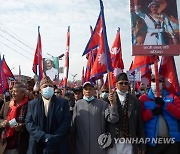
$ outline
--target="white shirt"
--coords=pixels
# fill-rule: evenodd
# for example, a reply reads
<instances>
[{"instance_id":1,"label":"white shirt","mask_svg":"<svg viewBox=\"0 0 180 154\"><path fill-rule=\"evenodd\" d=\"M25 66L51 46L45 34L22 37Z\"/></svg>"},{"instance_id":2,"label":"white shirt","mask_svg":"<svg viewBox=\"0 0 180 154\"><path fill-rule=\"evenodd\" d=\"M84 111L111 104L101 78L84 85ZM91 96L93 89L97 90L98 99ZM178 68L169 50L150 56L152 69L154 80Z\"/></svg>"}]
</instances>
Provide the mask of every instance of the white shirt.
<instances>
[{"instance_id":1,"label":"white shirt","mask_svg":"<svg viewBox=\"0 0 180 154\"><path fill-rule=\"evenodd\" d=\"M124 106L126 98L126 93L124 94L120 94L117 92L121 105Z\"/></svg>"},{"instance_id":2,"label":"white shirt","mask_svg":"<svg viewBox=\"0 0 180 154\"><path fill-rule=\"evenodd\" d=\"M49 77L53 82L54 80L58 75L58 70L56 68L52 67L51 69L47 70L46 71L46 75L49 76Z\"/></svg>"},{"instance_id":3,"label":"white shirt","mask_svg":"<svg viewBox=\"0 0 180 154\"><path fill-rule=\"evenodd\" d=\"M47 116L49 107L51 99L46 99L43 97L42 97L44 104L45 114L47 118Z\"/></svg>"}]
</instances>

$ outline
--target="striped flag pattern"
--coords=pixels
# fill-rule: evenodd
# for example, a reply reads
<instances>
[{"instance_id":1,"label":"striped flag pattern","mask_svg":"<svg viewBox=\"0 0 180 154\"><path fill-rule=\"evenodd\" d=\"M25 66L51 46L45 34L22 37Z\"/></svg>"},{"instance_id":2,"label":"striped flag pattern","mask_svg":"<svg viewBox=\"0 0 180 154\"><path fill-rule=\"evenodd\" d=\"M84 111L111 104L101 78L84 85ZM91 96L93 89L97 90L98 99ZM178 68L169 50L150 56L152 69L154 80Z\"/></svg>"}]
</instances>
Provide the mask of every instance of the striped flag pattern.
<instances>
[{"instance_id":1,"label":"striped flag pattern","mask_svg":"<svg viewBox=\"0 0 180 154\"><path fill-rule=\"evenodd\" d=\"M69 56L70 42L70 26L68 26L67 37L66 49L65 56L65 62L64 71L63 86L64 87L66 88L67 86L68 75L69 69Z\"/></svg>"},{"instance_id":2,"label":"striped flag pattern","mask_svg":"<svg viewBox=\"0 0 180 154\"><path fill-rule=\"evenodd\" d=\"M40 79L41 80L43 76L42 61L42 48L41 41L40 30L40 26L38 26L38 39L35 53L34 58L33 65L32 69L34 73L38 76L38 80L40 83Z\"/></svg>"}]
</instances>

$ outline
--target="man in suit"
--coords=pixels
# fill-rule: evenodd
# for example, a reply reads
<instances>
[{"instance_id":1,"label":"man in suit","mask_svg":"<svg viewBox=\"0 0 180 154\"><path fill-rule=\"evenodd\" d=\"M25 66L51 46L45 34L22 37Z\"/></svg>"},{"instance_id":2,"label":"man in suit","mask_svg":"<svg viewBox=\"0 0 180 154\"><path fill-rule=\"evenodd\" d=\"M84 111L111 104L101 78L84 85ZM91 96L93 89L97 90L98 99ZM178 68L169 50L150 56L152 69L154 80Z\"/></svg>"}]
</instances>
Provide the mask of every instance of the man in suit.
<instances>
[{"instance_id":1,"label":"man in suit","mask_svg":"<svg viewBox=\"0 0 180 154\"><path fill-rule=\"evenodd\" d=\"M29 145L27 154L31 154L69 154L70 152L69 150L68 133L70 126L71 117L70 115L68 103L65 99L58 97L55 96L54 93L53 83L48 76L44 76L40 83L40 91L41 97L35 100L30 101L28 105L28 110L25 122L26 122L26 127L30 134Z\"/></svg>"},{"instance_id":2,"label":"man in suit","mask_svg":"<svg viewBox=\"0 0 180 154\"><path fill-rule=\"evenodd\" d=\"M105 111L106 118L109 123L110 121L109 128L110 133L111 131L112 137L117 139L115 143L112 148L108 149L108 154L144 154L145 150L145 145L139 142L138 141L133 143L123 142L117 142L117 140L122 140L127 141L127 139L144 139L145 136L144 131L143 123L141 115L140 107L140 103L139 100L128 91L129 87L129 83L128 78L126 73L121 73L116 76L116 91L109 94L110 107ZM113 110L113 115L112 113Z\"/></svg>"}]
</instances>

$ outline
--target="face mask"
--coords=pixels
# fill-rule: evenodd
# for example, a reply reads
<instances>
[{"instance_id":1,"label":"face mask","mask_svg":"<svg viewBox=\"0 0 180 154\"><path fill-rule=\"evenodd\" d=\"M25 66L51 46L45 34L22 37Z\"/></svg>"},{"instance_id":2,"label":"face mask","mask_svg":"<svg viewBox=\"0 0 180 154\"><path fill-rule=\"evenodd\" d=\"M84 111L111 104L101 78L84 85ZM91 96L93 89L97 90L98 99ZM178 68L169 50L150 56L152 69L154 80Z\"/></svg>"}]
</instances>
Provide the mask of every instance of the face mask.
<instances>
[{"instance_id":1,"label":"face mask","mask_svg":"<svg viewBox=\"0 0 180 154\"><path fill-rule=\"evenodd\" d=\"M128 93L128 91L124 92L125 93L122 92L118 89L116 89L116 92L121 95L124 95Z\"/></svg>"},{"instance_id":2,"label":"face mask","mask_svg":"<svg viewBox=\"0 0 180 154\"><path fill-rule=\"evenodd\" d=\"M101 94L101 98L105 99L108 98L108 93L104 92L102 93Z\"/></svg>"},{"instance_id":3,"label":"face mask","mask_svg":"<svg viewBox=\"0 0 180 154\"><path fill-rule=\"evenodd\" d=\"M140 94L144 94L146 92L144 90L140 90L139 92Z\"/></svg>"},{"instance_id":4,"label":"face mask","mask_svg":"<svg viewBox=\"0 0 180 154\"><path fill-rule=\"evenodd\" d=\"M48 99L52 97L54 93L54 89L51 87L48 87L44 88L40 91L42 91L41 95L42 93L42 96Z\"/></svg>"},{"instance_id":5,"label":"face mask","mask_svg":"<svg viewBox=\"0 0 180 154\"><path fill-rule=\"evenodd\" d=\"M151 88L153 93L156 93L156 83L155 82L151 82ZM159 89L161 92L162 88L162 83L159 83Z\"/></svg>"},{"instance_id":6,"label":"face mask","mask_svg":"<svg viewBox=\"0 0 180 154\"><path fill-rule=\"evenodd\" d=\"M9 92L6 92L5 95L6 97L10 96Z\"/></svg>"},{"instance_id":7,"label":"face mask","mask_svg":"<svg viewBox=\"0 0 180 154\"><path fill-rule=\"evenodd\" d=\"M86 96L82 96L84 97L82 98L88 102L92 101L94 98L94 96L92 96L89 98L86 97Z\"/></svg>"}]
</instances>

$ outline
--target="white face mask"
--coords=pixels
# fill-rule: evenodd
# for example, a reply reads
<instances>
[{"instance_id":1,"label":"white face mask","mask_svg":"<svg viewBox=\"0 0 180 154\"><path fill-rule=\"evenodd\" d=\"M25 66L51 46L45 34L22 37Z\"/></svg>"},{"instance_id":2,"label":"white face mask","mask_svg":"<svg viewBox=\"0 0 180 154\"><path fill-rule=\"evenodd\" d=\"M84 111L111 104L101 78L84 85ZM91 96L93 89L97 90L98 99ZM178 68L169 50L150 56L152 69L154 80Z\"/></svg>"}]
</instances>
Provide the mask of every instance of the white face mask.
<instances>
[{"instance_id":1,"label":"white face mask","mask_svg":"<svg viewBox=\"0 0 180 154\"><path fill-rule=\"evenodd\" d=\"M86 97L86 96L82 96L84 97L82 98L88 102L92 101L94 98L94 96L92 96L89 98Z\"/></svg>"},{"instance_id":2,"label":"white face mask","mask_svg":"<svg viewBox=\"0 0 180 154\"><path fill-rule=\"evenodd\" d=\"M101 98L105 99L109 97L107 96L110 95L106 92L102 92L104 93L101 93Z\"/></svg>"},{"instance_id":3,"label":"white face mask","mask_svg":"<svg viewBox=\"0 0 180 154\"><path fill-rule=\"evenodd\" d=\"M118 89L116 89L116 92L121 95L125 95L129 92L127 91L123 93L124 92L122 92Z\"/></svg>"},{"instance_id":4,"label":"white face mask","mask_svg":"<svg viewBox=\"0 0 180 154\"><path fill-rule=\"evenodd\" d=\"M45 87L47 88L43 88L41 91L43 92L41 92L42 96L46 98L47 99L51 98L53 96L54 92L54 88L50 87Z\"/></svg>"},{"instance_id":5,"label":"white face mask","mask_svg":"<svg viewBox=\"0 0 180 154\"><path fill-rule=\"evenodd\" d=\"M156 93L156 83L155 82L151 82L151 88L153 93ZM159 83L159 89L161 92L162 88L162 83Z\"/></svg>"}]
</instances>

